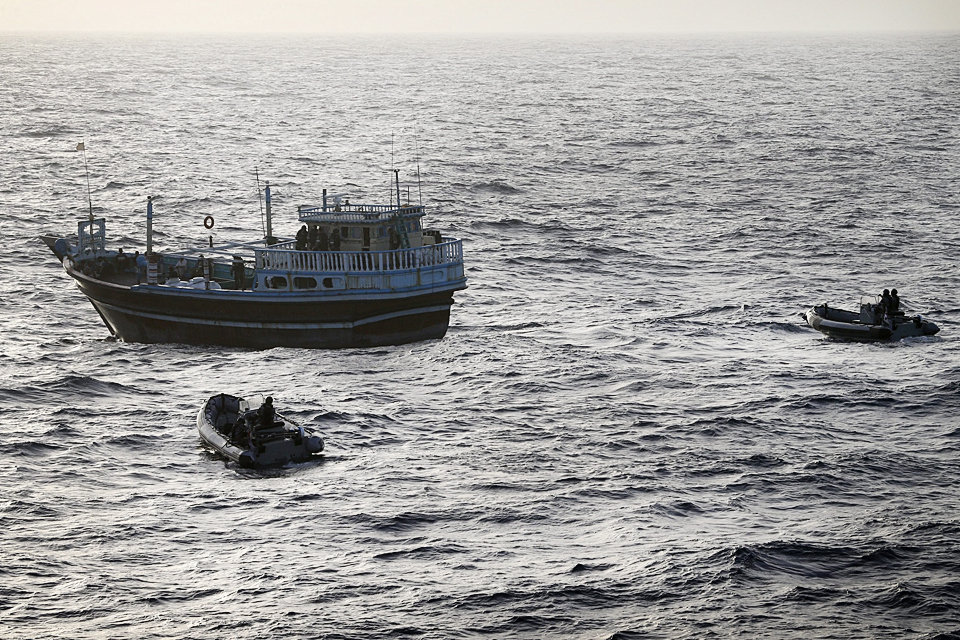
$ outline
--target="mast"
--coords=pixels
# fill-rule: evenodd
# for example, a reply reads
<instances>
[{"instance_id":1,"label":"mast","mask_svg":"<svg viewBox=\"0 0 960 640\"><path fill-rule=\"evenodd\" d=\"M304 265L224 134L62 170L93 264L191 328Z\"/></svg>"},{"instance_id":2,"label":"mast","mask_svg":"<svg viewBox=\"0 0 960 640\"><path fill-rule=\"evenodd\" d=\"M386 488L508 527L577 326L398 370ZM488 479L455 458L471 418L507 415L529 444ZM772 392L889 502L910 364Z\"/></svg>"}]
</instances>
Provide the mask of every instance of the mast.
<instances>
[{"instance_id":1,"label":"mast","mask_svg":"<svg viewBox=\"0 0 960 640\"><path fill-rule=\"evenodd\" d=\"M396 189L397 205L393 219L395 228L399 236L401 248L405 249L410 248L408 233L405 220L403 218L403 213L401 209L400 202L399 169L393 169L396 180Z\"/></svg>"},{"instance_id":2,"label":"mast","mask_svg":"<svg viewBox=\"0 0 960 640\"><path fill-rule=\"evenodd\" d=\"M395 174L396 190L396 198L397 198L396 202L398 209L400 208L401 196L400 192L399 177L399 169L393 169Z\"/></svg>"},{"instance_id":3,"label":"mast","mask_svg":"<svg viewBox=\"0 0 960 640\"><path fill-rule=\"evenodd\" d=\"M83 155L84 165L88 196L89 218L91 222L95 219L92 210L92 202L88 168L85 153L85 141L77 144L77 150L81 151Z\"/></svg>"},{"instance_id":4,"label":"mast","mask_svg":"<svg viewBox=\"0 0 960 640\"><path fill-rule=\"evenodd\" d=\"M276 243L276 238L273 237L272 230L272 216L271 191L269 182L266 182L265 187L265 203L266 225L266 236L265 240L267 245L271 245Z\"/></svg>"},{"instance_id":5,"label":"mast","mask_svg":"<svg viewBox=\"0 0 960 640\"><path fill-rule=\"evenodd\" d=\"M255 165L255 172L257 187L258 200L260 207L261 221L261 225L265 238L267 234L264 226L264 216L263 197L260 188L258 167Z\"/></svg>"},{"instance_id":6,"label":"mast","mask_svg":"<svg viewBox=\"0 0 960 640\"><path fill-rule=\"evenodd\" d=\"M147 211L146 241L146 251L147 255L151 255L153 252L152 248L153 240L152 233L153 211L152 196L148 196Z\"/></svg>"},{"instance_id":7,"label":"mast","mask_svg":"<svg viewBox=\"0 0 960 640\"><path fill-rule=\"evenodd\" d=\"M417 133L415 128L415 136L414 134L415 142L416 156L417 178L418 187L419 203L421 207L423 206L422 189L420 169L419 160L419 149Z\"/></svg>"},{"instance_id":8,"label":"mast","mask_svg":"<svg viewBox=\"0 0 960 640\"><path fill-rule=\"evenodd\" d=\"M147 266L147 284L158 284L160 264L159 256L153 252L152 222L153 214L152 196L148 196L147 213L147 248L146 252Z\"/></svg>"}]
</instances>

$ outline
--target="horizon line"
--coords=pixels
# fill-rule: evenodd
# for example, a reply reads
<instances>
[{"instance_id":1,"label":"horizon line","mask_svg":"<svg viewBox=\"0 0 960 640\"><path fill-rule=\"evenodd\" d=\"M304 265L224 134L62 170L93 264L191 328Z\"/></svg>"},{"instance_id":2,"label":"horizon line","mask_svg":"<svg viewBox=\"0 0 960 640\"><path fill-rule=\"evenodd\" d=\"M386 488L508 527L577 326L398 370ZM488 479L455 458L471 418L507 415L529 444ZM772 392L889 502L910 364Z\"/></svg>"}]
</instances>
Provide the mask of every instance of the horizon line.
<instances>
[{"instance_id":1,"label":"horizon line","mask_svg":"<svg viewBox=\"0 0 960 640\"><path fill-rule=\"evenodd\" d=\"M44 34L49 35L120 35L124 36L143 35L243 35L276 36L410 36L480 37L486 36L636 36L681 35L922 35L945 35L960 34L960 29L952 27L939 28L861 29L830 28L814 29L746 29L742 30L724 29L711 30L707 29L678 30L586 31L412 31L302 31L294 30L274 31L237 29L233 30L198 30L96 29L30 29L0 30L0 35Z\"/></svg>"}]
</instances>

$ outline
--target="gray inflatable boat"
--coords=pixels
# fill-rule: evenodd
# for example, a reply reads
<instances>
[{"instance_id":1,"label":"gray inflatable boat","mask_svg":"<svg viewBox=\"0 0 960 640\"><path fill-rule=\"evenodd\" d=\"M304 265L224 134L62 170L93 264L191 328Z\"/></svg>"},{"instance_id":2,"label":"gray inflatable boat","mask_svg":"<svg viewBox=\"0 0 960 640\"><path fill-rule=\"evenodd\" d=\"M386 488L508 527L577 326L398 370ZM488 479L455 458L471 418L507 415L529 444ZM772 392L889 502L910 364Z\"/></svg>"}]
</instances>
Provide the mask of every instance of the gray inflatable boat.
<instances>
[{"instance_id":1,"label":"gray inflatable boat","mask_svg":"<svg viewBox=\"0 0 960 640\"><path fill-rule=\"evenodd\" d=\"M939 332L939 327L934 323L923 319L920 315L908 316L898 310L891 315L884 314L878 296L863 295L860 301L860 311L856 312L830 307L825 303L814 307L805 313L805 318L811 327L832 338L841 340L863 342L894 341L909 337L932 336Z\"/></svg>"},{"instance_id":2,"label":"gray inflatable boat","mask_svg":"<svg viewBox=\"0 0 960 640\"><path fill-rule=\"evenodd\" d=\"M312 429L296 426L278 414L267 424L262 424L259 409L261 403L259 398L249 400L226 394L219 394L209 398L199 412L197 418L198 431L204 442L222 456L247 468L269 467L309 461L321 454L324 448L323 439Z\"/></svg>"}]
</instances>

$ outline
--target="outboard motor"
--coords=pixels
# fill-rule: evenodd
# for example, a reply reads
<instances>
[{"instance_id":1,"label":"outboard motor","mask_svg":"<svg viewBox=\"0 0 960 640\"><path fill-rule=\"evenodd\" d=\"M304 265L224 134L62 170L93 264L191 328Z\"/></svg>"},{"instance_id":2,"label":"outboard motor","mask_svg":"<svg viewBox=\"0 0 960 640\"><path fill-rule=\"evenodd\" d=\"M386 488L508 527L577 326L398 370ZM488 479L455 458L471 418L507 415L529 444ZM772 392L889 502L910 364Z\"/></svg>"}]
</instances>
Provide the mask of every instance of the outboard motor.
<instances>
[{"instance_id":1,"label":"outboard motor","mask_svg":"<svg viewBox=\"0 0 960 640\"><path fill-rule=\"evenodd\" d=\"M923 335L927 336L931 336L936 334L939 332L939 328L936 324L932 322L927 321L922 323L922 327Z\"/></svg>"},{"instance_id":2,"label":"outboard motor","mask_svg":"<svg viewBox=\"0 0 960 640\"><path fill-rule=\"evenodd\" d=\"M321 437L315 435L305 439L304 444L305 447L308 452L314 454L322 452L324 448L324 443Z\"/></svg>"}]
</instances>

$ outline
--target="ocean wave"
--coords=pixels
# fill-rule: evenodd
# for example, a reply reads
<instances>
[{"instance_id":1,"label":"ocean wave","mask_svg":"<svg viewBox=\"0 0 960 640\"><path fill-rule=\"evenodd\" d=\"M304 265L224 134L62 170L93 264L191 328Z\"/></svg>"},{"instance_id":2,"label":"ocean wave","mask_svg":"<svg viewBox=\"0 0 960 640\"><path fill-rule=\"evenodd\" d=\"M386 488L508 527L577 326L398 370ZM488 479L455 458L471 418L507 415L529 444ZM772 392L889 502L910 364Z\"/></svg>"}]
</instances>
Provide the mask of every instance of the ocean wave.
<instances>
[{"instance_id":1,"label":"ocean wave","mask_svg":"<svg viewBox=\"0 0 960 640\"><path fill-rule=\"evenodd\" d=\"M811 578L828 578L833 577L847 569L858 559L859 555L855 548L843 546L839 547L808 543L797 541L775 541L759 545L738 547L730 551L723 551L716 559L724 558L728 562L733 576L769 578L776 574L781 574Z\"/></svg>"},{"instance_id":2,"label":"ocean wave","mask_svg":"<svg viewBox=\"0 0 960 640\"><path fill-rule=\"evenodd\" d=\"M51 127L53 128L28 131L24 131L20 133L20 137L31 138L47 138L60 137L69 135L74 136L78 135L76 131L70 127L66 126ZM70 148L65 150L73 151L74 149Z\"/></svg>"},{"instance_id":3,"label":"ocean wave","mask_svg":"<svg viewBox=\"0 0 960 640\"><path fill-rule=\"evenodd\" d=\"M521 189L513 186L504 181L493 181L489 182L477 183L469 187L472 191L489 192L511 195L524 193Z\"/></svg>"},{"instance_id":4,"label":"ocean wave","mask_svg":"<svg viewBox=\"0 0 960 640\"><path fill-rule=\"evenodd\" d=\"M135 393L133 389L120 383L105 381L90 376L71 374L52 380L39 382L39 384L22 388L0 389L0 399L15 401L19 400L44 401L58 403L67 402L70 397L81 396L88 398L109 398L118 394Z\"/></svg>"}]
</instances>

